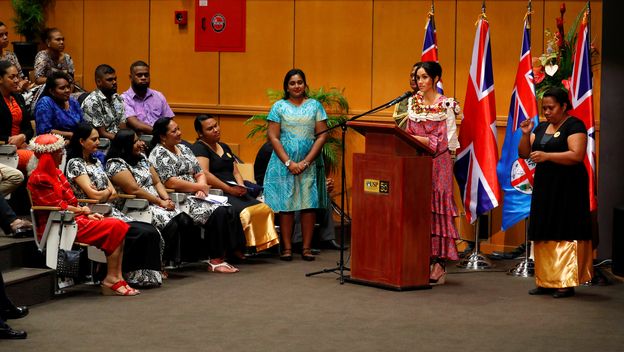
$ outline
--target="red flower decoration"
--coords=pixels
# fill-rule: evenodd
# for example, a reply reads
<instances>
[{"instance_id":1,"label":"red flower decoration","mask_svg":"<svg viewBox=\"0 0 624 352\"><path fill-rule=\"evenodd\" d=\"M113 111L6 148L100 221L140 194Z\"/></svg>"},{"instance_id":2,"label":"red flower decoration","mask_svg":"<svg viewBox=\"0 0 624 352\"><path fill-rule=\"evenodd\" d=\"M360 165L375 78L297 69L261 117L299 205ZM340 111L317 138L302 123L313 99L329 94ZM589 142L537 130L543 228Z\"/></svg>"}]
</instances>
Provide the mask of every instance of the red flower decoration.
<instances>
[{"instance_id":1,"label":"red flower decoration","mask_svg":"<svg viewBox=\"0 0 624 352\"><path fill-rule=\"evenodd\" d=\"M569 79L565 79L561 81L566 90L570 91L570 81Z\"/></svg>"},{"instance_id":2,"label":"red flower decoration","mask_svg":"<svg viewBox=\"0 0 624 352\"><path fill-rule=\"evenodd\" d=\"M545 74L541 69L537 68L533 68L534 80L534 84L538 84L542 82L544 80L545 76Z\"/></svg>"}]
</instances>

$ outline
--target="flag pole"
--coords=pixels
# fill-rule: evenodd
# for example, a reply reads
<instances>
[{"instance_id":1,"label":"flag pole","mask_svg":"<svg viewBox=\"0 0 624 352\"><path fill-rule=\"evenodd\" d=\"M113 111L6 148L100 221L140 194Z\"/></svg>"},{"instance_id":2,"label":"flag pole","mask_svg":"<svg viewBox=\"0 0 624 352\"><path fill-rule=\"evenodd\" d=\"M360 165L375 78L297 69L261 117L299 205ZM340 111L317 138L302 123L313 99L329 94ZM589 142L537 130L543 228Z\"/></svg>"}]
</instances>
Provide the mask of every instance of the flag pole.
<instances>
[{"instance_id":1,"label":"flag pole","mask_svg":"<svg viewBox=\"0 0 624 352\"><path fill-rule=\"evenodd\" d=\"M529 218L528 216L525 220L525 240L524 244L525 248L525 254L524 259L513 268L509 270L508 275L519 277L530 277L534 276L534 261L530 257L530 250L528 238ZM531 31L531 23L532 5L531 0L528 1L526 20L526 28L530 37Z\"/></svg>"},{"instance_id":2,"label":"flag pole","mask_svg":"<svg viewBox=\"0 0 624 352\"><path fill-rule=\"evenodd\" d=\"M530 277L534 276L534 261L530 257L530 250L528 238L529 219L528 216L525 220L525 255L524 259L508 272L508 275L519 277Z\"/></svg>"},{"instance_id":3,"label":"flag pole","mask_svg":"<svg viewBox=\"0 0 624 352\"><path fill-rule=\"evenodd\" d=\"M489 259L480 253L479 235L480 229L482 225L481 220L482 215L477 215L474 226L475 236L475 245L473 251L457 264L457 267L462 269L475 270L491 269L495 266ZM485 19L485 11L486 9L485 0L482 1L481 13L479 17L479 20ZM487 213L489 218L491 215L491 211ZM488 228L489 231L489 225Z\"/></svg>"}]
</instances>

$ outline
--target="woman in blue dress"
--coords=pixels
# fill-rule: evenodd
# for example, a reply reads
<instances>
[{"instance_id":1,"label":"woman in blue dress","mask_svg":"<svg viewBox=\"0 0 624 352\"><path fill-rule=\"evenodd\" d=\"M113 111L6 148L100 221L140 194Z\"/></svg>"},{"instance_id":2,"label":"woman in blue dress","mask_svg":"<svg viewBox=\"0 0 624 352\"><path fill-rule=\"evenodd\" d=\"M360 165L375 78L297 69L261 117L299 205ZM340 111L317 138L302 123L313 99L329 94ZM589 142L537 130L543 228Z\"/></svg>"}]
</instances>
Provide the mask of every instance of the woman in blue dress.
<instances>
[{"instance_id":1,"label":"woman in blue dress","mask_svg":"<svg viewBox=\"0 0 624 352\"><path fill-rule=\"evenodd\" d=\"M295 211L301 211L303 242L302 260L310 261L315 259L311 252L311 244L315 219L315 209L325 207L328 198L326 192L323 159L319 156L326 139L326 134L314 135L327 129L327 116L323 107L318 101L308 98L305 74L301 69L293 69L287 72L283 82L284 97L273 105L268 116L268 138L274 149L268 165L264 183L266 203L279 215L282 239L282 253L280 259L287 261L292 260L292 246L291 239Z\"/></svg>"},{"instance_id":2,"label":"woman in blue dress","mask_svg":"<svg viewBox=\"0 0 624 352\"><path fill-rule=\"evenodd\" d=\"M65 72L57 71L51 74L47 79L44 89L44 96L37 103L35 109L36 130L37 134L54 133L59 134L68 140L72 137L73 131L83 120L83 113L77 100L70 96L72 88L71 85L71 79Z\"/></svg>"}]
</instances>

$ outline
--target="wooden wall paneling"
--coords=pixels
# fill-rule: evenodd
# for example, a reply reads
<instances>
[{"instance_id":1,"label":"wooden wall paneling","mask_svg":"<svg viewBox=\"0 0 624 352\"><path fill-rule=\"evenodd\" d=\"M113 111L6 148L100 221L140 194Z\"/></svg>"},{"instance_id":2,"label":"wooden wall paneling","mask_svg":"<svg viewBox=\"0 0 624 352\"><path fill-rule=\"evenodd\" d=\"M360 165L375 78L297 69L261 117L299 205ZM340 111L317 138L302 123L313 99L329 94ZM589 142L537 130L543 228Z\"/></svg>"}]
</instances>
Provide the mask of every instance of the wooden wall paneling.
<instances>
[{"instance_id":1,"label":"wooden wall paneling","mask_svg":"<svg viewBox=\"0 0 624 352\"><path fill-rule=\"evenodd\" d=\"M178 105L218 105L218 84L219 70L218 53L212 52L194 52L195 2L190 0L159 0L150 2L149 45L149 53L151 80L151 87L164 93L173 109ZM179 26L173 22L175 10L188 10L188 26Z\"/></svg>"},{"instance_id":2,"label":"wooden wall paneling","mask_svg":"<svg viewBox=\"0 0 624 352\"><path fill-rule=\"evenodd\" d=\"M374 1L373 39L373 71L372 76L373 92L372 105L376 107L410 89L409 84L409 74L414 63L420 61L427 17L430 7L431 1ZM452 97L454 91L455 31L455 3L450 1L436 2L436 23L439 48L439 57L443 70L443 77L445 92ZM387 114L391 114L392 109L388 109Z\"/></svg>"},{"instance_id":3,"label":"wooden wall paneling","mask_svg":"<svg viewBox=\"0 0 624 352\"><path fill-rule=\"evenodd\" d=\"M47 9L46 27L57 27L63 34L65 38L65 52L69 54L72 58L75 66L75 79L79 84L83 85L85 81L84 78L84 0L65 0L61 1L52 1Z\"/></svg>"},{"instance_id":4,"label":"wooden wall paneling","mask_svg":"<svg viewBox=\"0 0 624 352\"><path fill-rule=\"evenodd\" d=\"M266 94L268 88L281 90L283 78L286 72L293 67L294 31L294 0L286 1L275 0L271 1L247 1L246 52L220 52L220 67L219 84L220 94L219 105L271 106Z\"/></svg>"},{"instance_id":5,"label":"wooden wall paneling","mask_svg":"<svg viewBox=\"0 0 624 352\"><path fill-rule=\"evenodd\" d=\"M309 85L313 88L317 88L321 86L342 88L353 112L367 110L371 107L371 80L373 1L359 1L337 0L333 1L311 0L311 1L295 1L295 28L294 61L295 66L304 70Z\"/></svg>"},{"instance_id":6,"label":"wooden wall paneling","mask_svg":"<svg viewBox=\"0 0 624 352\"><path fill-rule=\"evenodd\" d=\"M95 89L94 72L96 67L101 64L109 64L116 70L118 81L118 92L120 93L130 88L129 69L131 63L138 60L149 61L149 0L113 0L105 2L97 1L85 1L84 6L84 70L85 74L84 85L86 89L91 90Z\"/></svg>"},{"instance_id":7,"label":"wooden wall paneling","mask_svg":"<svg viewBox=\"0 0 624 352\"><path fill-rule=\"evenodd\" d=\"M0 21L6 25L8 31L9 37L9 42L15 41L19 41L23 39L15 32L15 24L13 20L15 13L11 1L0 1ZM8 50L13 51L13 48L11 44L9 44Z\"/></svg>"},{"instance_id":8,"label":"wooden wall paneling","mask_svg":"<svg viewBox=\"0 0 624 352\"><path fill-rule=\"evenodd\" d=\"M425 30L420 30L424 25L430 2L426 1L373 1L374 14L373 23L373 43L372 98L372 107L378 106L389 101L402 93L411 89L409 85L409 74L414 63L420 60L422 45L417 38L421 39ZM388 114L392 113L393 108L389 108ZM420 21L422 25L418 25Z\"/></svg>"}]
</instances>

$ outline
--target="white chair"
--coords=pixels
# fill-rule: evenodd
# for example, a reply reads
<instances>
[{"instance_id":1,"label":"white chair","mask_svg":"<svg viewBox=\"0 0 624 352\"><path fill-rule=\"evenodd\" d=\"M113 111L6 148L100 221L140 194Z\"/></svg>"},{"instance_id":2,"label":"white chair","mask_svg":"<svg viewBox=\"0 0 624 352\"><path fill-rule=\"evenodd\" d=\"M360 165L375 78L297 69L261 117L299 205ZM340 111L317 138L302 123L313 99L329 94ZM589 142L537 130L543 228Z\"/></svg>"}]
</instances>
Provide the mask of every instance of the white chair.
<instances>
[{"instance_id":1,"label":"white chair","mask_svg":"<svg viewBox=\"0 0 624 352\"><path fill-rule=\"evenodd\" d=\"M123 205L121 211L125 214L137 221L148 223L152 224L152 218L153 216L149 206L149 201L145 199L138 198L134 195L124 194L118 194L119 198L123 199Z\"/></svg>"}]
</instances>

